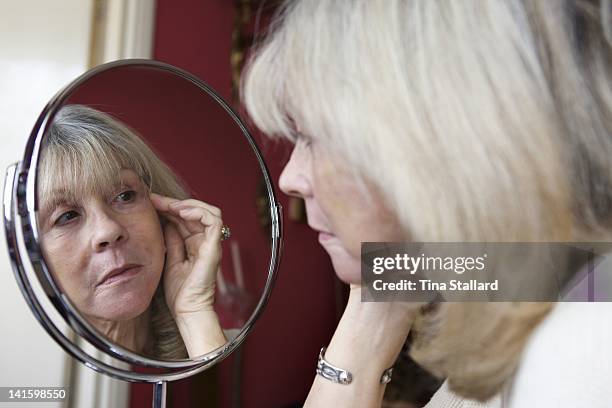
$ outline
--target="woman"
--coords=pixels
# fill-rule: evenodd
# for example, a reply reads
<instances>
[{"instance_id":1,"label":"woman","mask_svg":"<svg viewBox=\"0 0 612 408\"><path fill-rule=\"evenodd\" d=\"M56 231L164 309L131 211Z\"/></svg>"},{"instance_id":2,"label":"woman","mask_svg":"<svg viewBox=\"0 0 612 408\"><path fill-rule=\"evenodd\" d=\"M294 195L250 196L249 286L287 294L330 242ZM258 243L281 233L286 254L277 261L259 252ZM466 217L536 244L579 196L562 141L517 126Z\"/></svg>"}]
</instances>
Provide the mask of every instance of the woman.
<instances>
[{"instance_id":1,"label":"woman","mask_svg":"<svg viewBox=\"0 0 612 408\"><path fill-rule=\"evenodd\" d=\"M220 209L188 197L172 172L131 129L106 114L81 105L67 105L58 112L44 140L39 170L38 196L40 204L39 223L45 260L67 296L93 326L119 345L135 352L163 358L196 357L224 345L226 340L213 307L216 275L221 256L222 223Z\"/></svg>"},{"instance_id":2,"label":"woman","mask_svg":"<svg viewBox=\"0 0 612 408\"><path fill-rule=\"evenodd\" d=\"M487 406L532 407L538 406L607 407L604 391L612 379L610 304L532 303L443 303L424 306L408 303L369 303L360 301L360 243L364 241L467 242L471 241L512 242L609 241L612 235L612 2L579 0L476 0L454 1L428 0L288 1L281 11L270 35L253 55L243 82L243 100L255 124L267 135L285 137L296 144L279 181L282 191L305 199L309 225L320 232L319 241L330 256L337 275L352 286L348 305L328 348L319 356L320 367L336 366L339 377L353 375L349 384L336 384L317 374L305 406L380 406L388 374L410 330L414 339L410 356L433 373L448 380L426 406L478 406L477 399Z\"/></svg>"}]
</instances>

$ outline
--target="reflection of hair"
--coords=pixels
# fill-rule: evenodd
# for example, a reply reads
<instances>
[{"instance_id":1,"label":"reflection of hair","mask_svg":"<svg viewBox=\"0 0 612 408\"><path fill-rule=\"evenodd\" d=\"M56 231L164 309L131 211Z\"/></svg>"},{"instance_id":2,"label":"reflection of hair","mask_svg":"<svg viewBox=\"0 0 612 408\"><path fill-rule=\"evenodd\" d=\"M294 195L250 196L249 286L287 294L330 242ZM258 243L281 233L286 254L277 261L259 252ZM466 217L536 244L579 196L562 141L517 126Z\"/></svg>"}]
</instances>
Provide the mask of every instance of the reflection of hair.
<instances>
[{"instance_id":1,"label":"reflection of hair","mask_svg":"<svg viewBox=\"0 0 612 408\"><path fill-rule=\"evenodd\" d=\"M294 138L293 121L300 125L302 132L337 151L358 171L357 182L365 179L375 184L398 216L408 238L414 241L555 241L610 240L612 220L612 44L611 0L457 1L293 1L280 13L281 23L253 57L243 81L245 104L255 123L268 134ZM448 377L452 388L466 396L484 399L496 393L514 371L526 339L553 305L520 303L472 304L441 304L434 318L425 318L416 325L422 328L421 342L416 335L412 355L435 373Z\"/></svg>"},{"instance_id":2,"label":"reflection of hair","mask_svg":"<svg viewBox=\"0 0 612 408\"><path fill-rule=\"evenodd\" d=\"M173 173L135 133L125 125L106 114L88 107L79 105L66 105L58 113L44 139L38 175L38 191L40 201L44 203L48 199L51 189L60 185L66 193L77 198L93 194L109 195L120 180L120 169L130 169L135 171L151 192L181 199L187 198L187 194ZM187 356L185 347L173 318L165 302L163 285L159 284L151 304L151 321L155 344L151 353L156 356L166 358L182 358Z\"/></svg>"}]
</instances>

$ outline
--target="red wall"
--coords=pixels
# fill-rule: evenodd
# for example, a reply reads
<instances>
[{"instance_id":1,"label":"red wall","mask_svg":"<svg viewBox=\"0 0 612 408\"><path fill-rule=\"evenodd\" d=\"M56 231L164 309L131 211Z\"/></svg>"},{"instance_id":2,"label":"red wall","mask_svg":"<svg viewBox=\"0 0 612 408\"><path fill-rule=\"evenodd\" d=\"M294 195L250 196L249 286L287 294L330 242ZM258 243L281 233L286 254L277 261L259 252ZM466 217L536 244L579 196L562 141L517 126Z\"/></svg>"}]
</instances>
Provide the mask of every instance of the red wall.
<instances>
[{"instance_id":1,"label":"red wall","mask_svg":"<svg viewBox=\"0 0 612 408\"><path fill-rule=\"evenodd\" d=\"M275 289L263 317L256 324L254 330L244 343L240 376L242 386L238 389L232 386L232 356L219 365L218 406L230 408L233 396L239 395L244 407L287 407L291 404L302 403L312 382L319 348L328 343L338 318L337 303L338 284L327 255L317 243L316 235L306 224L292 222L285 218L284 253ZM187 70L205 81L228 101L231 94L230 51L235 11L234 0L157 0L157 9L154 58ZM276 182L288 155L288 148L269 143L255 134L273 178ZM247 161L234 163L234 172L242 172L244 179L250 179L249 167ZM195 384L200 380L196 378L170 385L170 393L191 382ZM288 209L287 197L277 191L281 204ZM268 253L257 253L260 262L268 260ZM228 148L221 138L219 149ZM193 396L187 385L183 392ZM173 146L174 140L167 139L168 146ZM203 138L202 150L208 146ZM180 406L190 406L185 400ZM241 223L239 219L231 221Z\"/></svg>"}]
</instances>

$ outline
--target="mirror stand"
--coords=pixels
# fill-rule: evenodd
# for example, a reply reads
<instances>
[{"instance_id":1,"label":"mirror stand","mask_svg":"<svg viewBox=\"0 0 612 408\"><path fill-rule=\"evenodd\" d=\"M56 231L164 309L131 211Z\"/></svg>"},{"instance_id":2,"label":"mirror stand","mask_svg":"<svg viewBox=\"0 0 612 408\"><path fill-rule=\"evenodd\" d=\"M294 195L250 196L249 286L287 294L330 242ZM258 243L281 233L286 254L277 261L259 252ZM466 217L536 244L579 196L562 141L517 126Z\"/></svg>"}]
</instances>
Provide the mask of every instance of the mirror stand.
<instances>
[{"instance_id":1,"label":"mirror stand","mask_svg":"<svg viewBox=\"0 0 612 408\"><path fill-rule=\"evenodd\" d=\"M166 406L167 381L160 381L155 383L154 382L153 391L153 397L152 408L165 408Z\"/></svg>"}]
</instances>

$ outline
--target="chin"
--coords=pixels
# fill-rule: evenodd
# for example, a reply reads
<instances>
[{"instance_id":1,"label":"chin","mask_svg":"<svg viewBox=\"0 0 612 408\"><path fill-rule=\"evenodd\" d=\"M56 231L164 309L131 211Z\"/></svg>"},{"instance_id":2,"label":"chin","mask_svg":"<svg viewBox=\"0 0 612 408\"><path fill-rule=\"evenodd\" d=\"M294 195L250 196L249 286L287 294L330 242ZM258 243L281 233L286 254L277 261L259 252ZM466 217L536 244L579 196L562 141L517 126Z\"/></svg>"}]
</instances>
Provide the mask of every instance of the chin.
<instances>
[{"instance_id":1,"label":"chin","mask_svg":"<svg viewBox=\"0 0 612 408\"><path fill-rule=\"evenodd\" d=\"M327 251L330 256L334 270L338 278L343 282L349 284L361 284L361 264L360 259L354 257L341 247L328 248Z\"/></svg>"},{"instance_id":2,"label":"chin","mask_svg":"<svg viewBox=\"0 0 612 408\"><path fill-rule=\"evenodd\" d=\"M336 276L343 282L350 285L352 284L359 285L361 284L361 278L360 273L356 274L352 271L345 271L341 269L338 269L334 264L335 273L336 271Z\"/></svg>"},{"instance_id":3,"label":"chin","mask_svg":"<svg viewBox=\"0 0 612 408\"><path fill-rule=\"evenodd\" d=\"M153 296L148 296L139 292L129 292L116 297L112 301L98 307L98 312L94 314L96 318L115 322L131 320L143 314L149 307Z\"/></svg>"}]
</instances>

